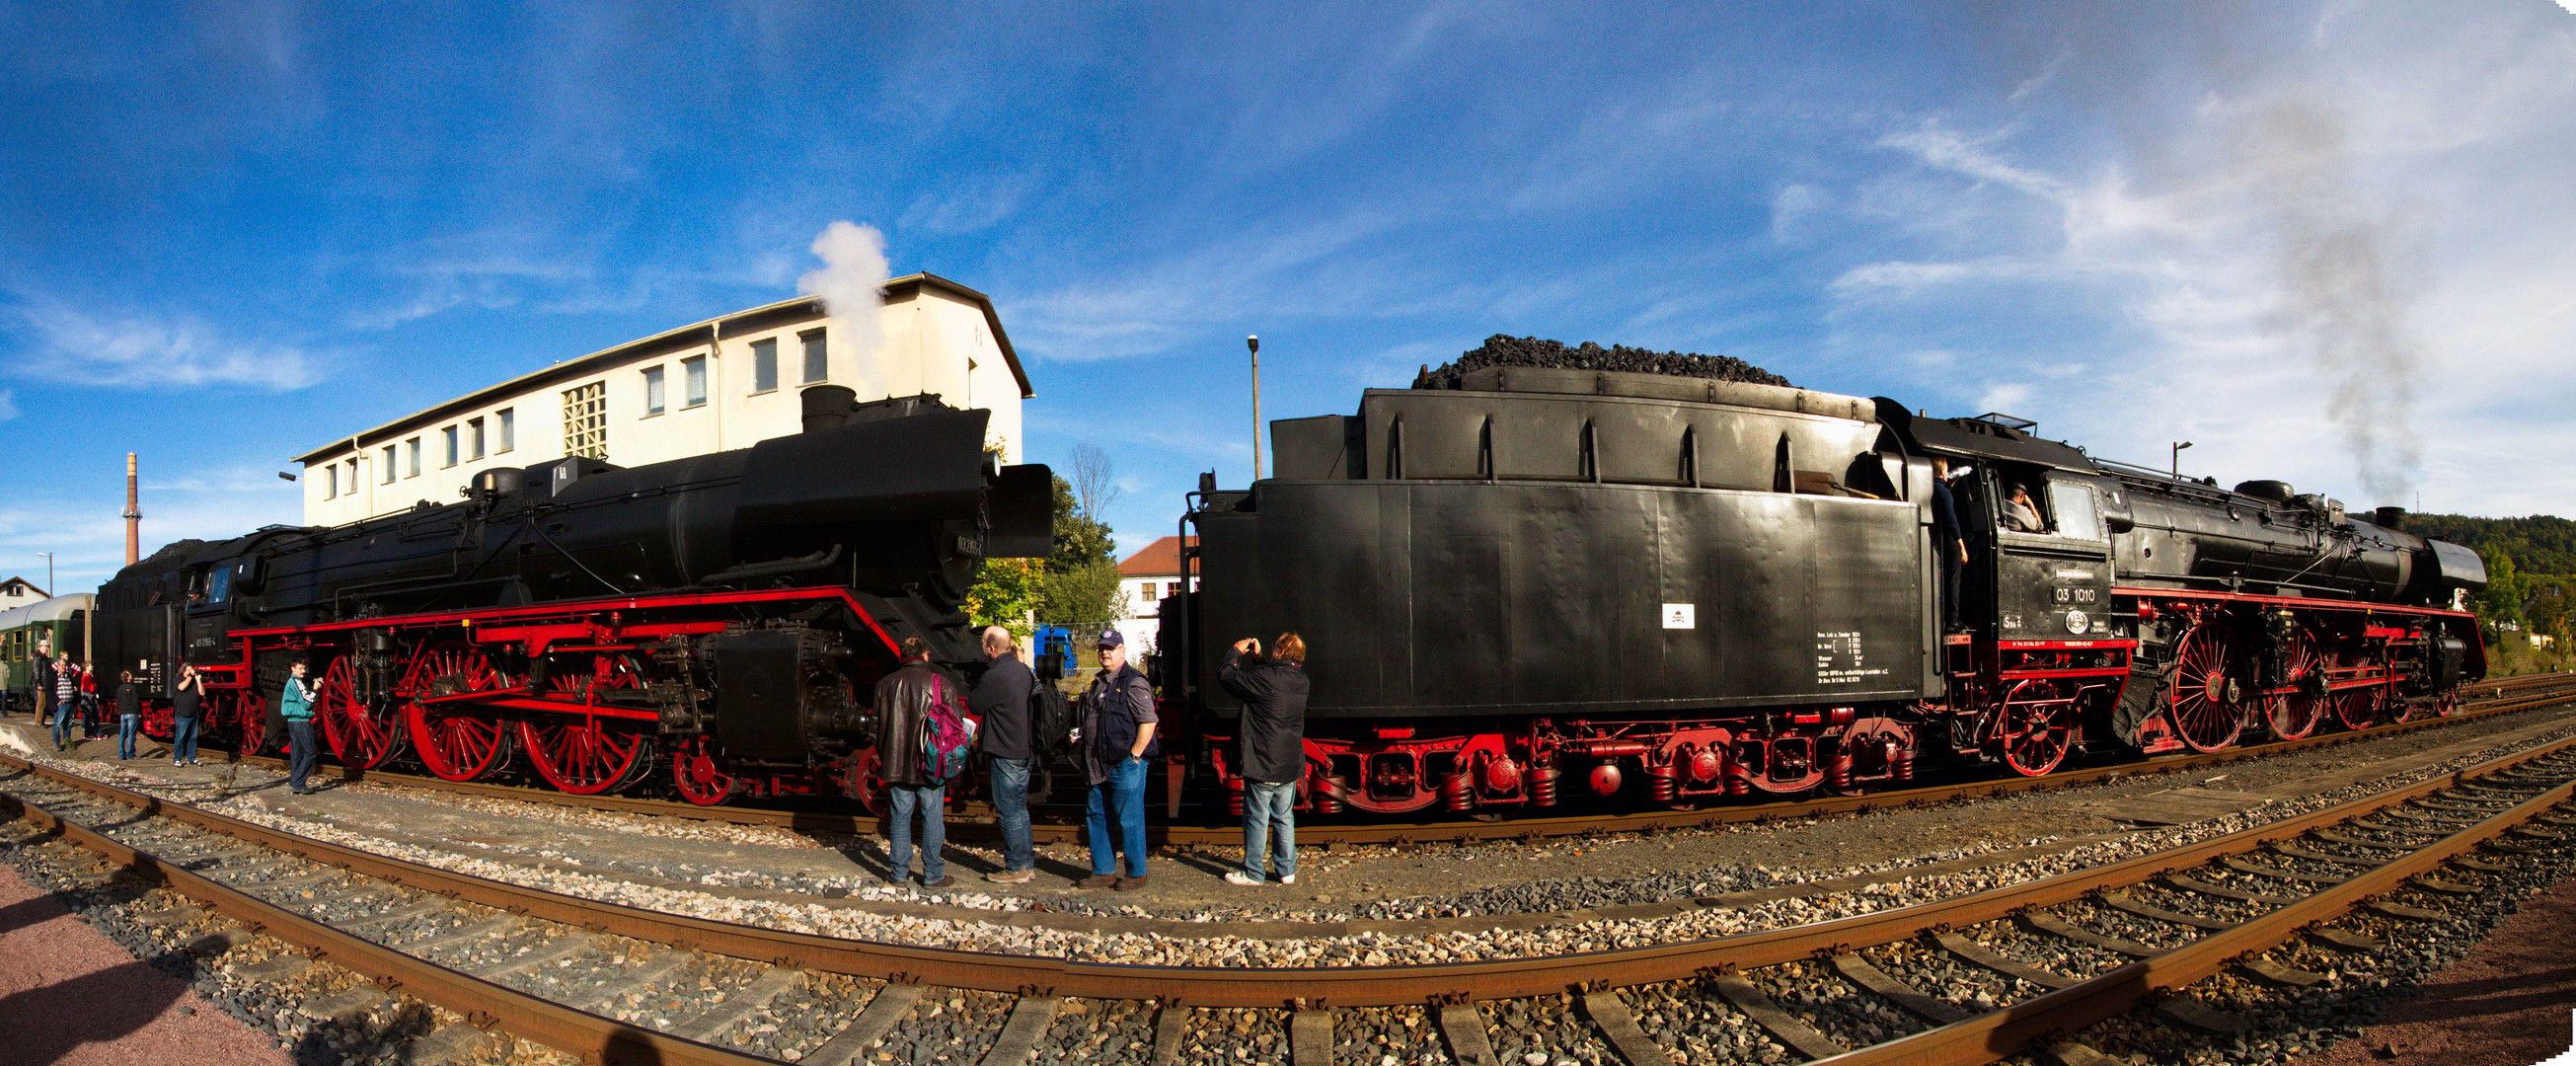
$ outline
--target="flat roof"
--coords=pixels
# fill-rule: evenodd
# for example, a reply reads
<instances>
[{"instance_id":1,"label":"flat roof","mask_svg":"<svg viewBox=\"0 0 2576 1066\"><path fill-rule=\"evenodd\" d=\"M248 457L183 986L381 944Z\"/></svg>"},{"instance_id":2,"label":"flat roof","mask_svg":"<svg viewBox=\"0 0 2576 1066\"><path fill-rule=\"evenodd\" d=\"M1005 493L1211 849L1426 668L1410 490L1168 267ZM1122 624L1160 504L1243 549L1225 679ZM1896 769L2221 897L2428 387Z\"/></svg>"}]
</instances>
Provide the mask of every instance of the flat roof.
<instances>
[{"instance_id":1,"label":"flat roof","mask_svg":"<svg viewBox=\"0 0 2576 1066\"><path fill-rule=\"evenodd\" d=\"M583 356L562 361L327 444L293 458L293 462L308 465L325 456L360 449L504 397L532 390L550 381L585 376L603 364L612 364L656 350L703 344L716 339L826 316L818 297L802 296L727 314L633 340ZM1034 390L988 295L932 273L922 272L888 280L882 285L889 299L904 290L935 289L973 301L982 311L1024 398L1034 397ZM743 330L728 330L746 323L756 323Z\"/></svg>"}]
</instances>

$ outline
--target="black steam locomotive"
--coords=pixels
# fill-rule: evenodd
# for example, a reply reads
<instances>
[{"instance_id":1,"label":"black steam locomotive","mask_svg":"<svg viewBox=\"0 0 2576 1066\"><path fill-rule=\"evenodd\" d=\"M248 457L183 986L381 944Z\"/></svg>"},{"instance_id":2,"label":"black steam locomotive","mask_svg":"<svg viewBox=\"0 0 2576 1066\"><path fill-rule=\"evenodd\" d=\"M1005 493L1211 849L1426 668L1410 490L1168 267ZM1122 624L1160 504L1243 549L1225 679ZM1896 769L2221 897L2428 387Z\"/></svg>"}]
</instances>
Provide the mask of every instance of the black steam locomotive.
<instances>
[{"instance_id":1,"label":"black steam locomotive","mask_svg":"<svg viewBox=\"0 0 2576 1066\"><path fill-rule=\"evenodd\" d=\"M1184 521L1191 581L1162 607L1166 694L1200 728L1207 767L1240 799L1225 740L1239 708L1213 677L1227 642L1297 629L1310 648L1306 804L1317 812L1552 807L1569 787L1684 806L1719 797L1908 781L1923 759L1990 761L2044 775L2077 749L2219 750L2250 734L2301 737L2330 718L2350 728L2452 706L2459 683L2484 675L2484 649L2458 598L2486 581L2473 552L2406 533L2394 508L2357 521L2337 502L2264 480L2230 490L2095 459L2010 417L1925 419L1899 404L1757 383L1600 371L1488 366L1414 389L1366 391L1357 414L1273 422L1274 477L1234 492L1203 479ZM1967 469L1953 487L1971 555L1962 577L1965 632L1945 632L1931 502L1935 456Z\"/></svg>"},{"instance_id":2,"label":"black steam locomotive","mask_svg":"<svg viewBox=\"0 0 2576 1066\"><path fill-rule=\"evenodd\" d=\"M319 683L318 715L334 755L353 767L379 766L408 751L433 774L460 781L493 775L520 753L549 784L580 794L624 788L663 761L682 796L712 804L737 793L872 792L864 696L906 634L924 637L941 663L980 663L961 604L983 558L1045 556L1052 546L1052 476L1043 465L997 466L984 446L988 411L951 409L931 395L857 404L849 389L823 385L804 392L804 432L742 449L627 469L580 457L479 474L464 500L329 528L272 527L224 543L180 542L121 572L98 592L97 659L136 672L150 708L146 729L166 738L177 663L191 663L210 680L206 723L213 737L257 751L271 732L268 705L295 658L308 658Z\"/></svg>"}]
</instances>

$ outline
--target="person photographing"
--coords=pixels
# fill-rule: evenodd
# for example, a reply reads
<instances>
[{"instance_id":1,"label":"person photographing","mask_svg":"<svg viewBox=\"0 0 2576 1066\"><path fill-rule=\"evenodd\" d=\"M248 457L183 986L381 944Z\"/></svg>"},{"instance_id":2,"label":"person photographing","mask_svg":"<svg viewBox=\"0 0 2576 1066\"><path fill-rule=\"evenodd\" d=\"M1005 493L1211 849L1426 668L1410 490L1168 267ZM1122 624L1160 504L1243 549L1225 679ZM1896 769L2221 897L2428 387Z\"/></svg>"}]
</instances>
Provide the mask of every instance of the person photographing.
<instances>
[{"instance_id":1,"label":"person photographing","mask_svg":"<svg viewBox=\"0 0 2576 1066\"><path fill-rule=\"evenodd\" d=\"M1302 666L1307 648L1297 632L1281 633L1265 659L1258 639L1241 639L1229 649L1219 675L1221 685L1243 703L1239 718L1240 746L1238 761L1244 781L1243 818L1244 854L1242 869L1226 873L1224 881L1241 887L1265 883L1264 860L1268 858L1280 884L1296 883L1294 824L1296 785L1306 771L1301 735L1310 687Z\"/></svg>"}]
</instances>

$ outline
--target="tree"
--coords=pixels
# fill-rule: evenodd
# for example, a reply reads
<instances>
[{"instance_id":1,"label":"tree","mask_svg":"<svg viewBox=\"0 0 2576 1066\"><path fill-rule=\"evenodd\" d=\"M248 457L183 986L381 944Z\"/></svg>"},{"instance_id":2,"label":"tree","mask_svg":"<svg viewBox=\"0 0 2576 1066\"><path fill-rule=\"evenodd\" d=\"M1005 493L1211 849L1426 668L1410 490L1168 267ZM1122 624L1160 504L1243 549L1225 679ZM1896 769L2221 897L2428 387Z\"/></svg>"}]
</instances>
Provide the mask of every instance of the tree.
<instances>
[{"instance_id":1,"label":"tree","mask_svg":"<svg viewBox=\"0 0 2576 1066\"><path fill-rule=\"evenodd\" d=\"M1086 625L1103 624L1123 615L1118 609L1121 592L1112 529L1084 505L1075 484L1060 476L1054 479L1055 513L1055 550L1046 561L1039 606L1042 621ZM1114 497L1114 489L1106 486L1107 464L1104 456L1095 468L1091 499L1097 503ZM1077 474L1084 459L1077 453Z\"/></svg>"},{"instance_id":2,"label":"tree","mask_svg":"<svg viewBox=\"0 0 2576 1066\"><path fill-rule=\"evenodd\" d=\"M2523 614L2522 608L2528 593L2528 581L2518 575L2512 555L2499 545L2481 551L2489 583L2474 599L2473 610L2491 627L2520 622Z\"/></svg>"},{"instance_id":3,"label":"tree","mask_svg":"<svg viewBox=\"0 0 2576 1066\"><path fill-rule=\"evenodd\" d=\"M1068 465L1075 500L1082 514L1096 518L1115 502L1122 490L1115 484L1112 463L1105 451L1088 443L1073 447Z\"/></svg>"},{"instance_id":4,"label":"tree","mask_svg":"<svg viewBox=\"0 0 2576 1066\"><path fill-rule=\"evenodd\" d=\"M1032 614L1041 603L1045 575L1043 560L1004 558L984 560L977 583L967 592L967 611L975 626L1001 625L1017 636L1025 637L1033 629Z\"/></svg>"},{"instance_id":5,"label":"tree","mask_svg":"<svg viewBox=\"0 0 2576 1066\"><path fill-rule=\"evenodd\" d=\"M1041 612L1046 622L1093 628L1105 626L1122 616L1120 573L1115 563L1100 560L1066 572L1045 574Z\"/></svg>"}]
</instances>

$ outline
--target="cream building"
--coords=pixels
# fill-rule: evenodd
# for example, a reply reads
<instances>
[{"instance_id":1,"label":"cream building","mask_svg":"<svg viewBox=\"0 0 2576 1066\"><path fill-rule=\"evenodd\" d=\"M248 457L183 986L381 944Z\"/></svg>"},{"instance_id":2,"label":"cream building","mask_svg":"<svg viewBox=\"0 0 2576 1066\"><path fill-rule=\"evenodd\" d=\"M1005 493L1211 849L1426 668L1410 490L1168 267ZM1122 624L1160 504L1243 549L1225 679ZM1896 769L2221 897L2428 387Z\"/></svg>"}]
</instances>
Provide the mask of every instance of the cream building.
<instances>
[{"instance_id":1,"label":"cream building","mask_svg":"<svg viewBox=\"0 0 2576 1066\"><path fill-rule=\"evenodd\" d=\"M418 502L454 503L476 473L496 467L523 467L579 453L626 467L733 449L801 430L801 389L825 383L853 388L861 401L932 392L954 407L990 409L989 435L1008 465L1022 461L1021 401L1034 393L988 296L925 272L888 281L877 321L882 337L871 345L850 344L849 322L826 313L818 298L802 297L710 319L559 363L326 445L302 456L305 525L332 526L411 508Z\"/></svg>"}]
</instances>

